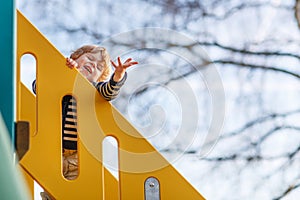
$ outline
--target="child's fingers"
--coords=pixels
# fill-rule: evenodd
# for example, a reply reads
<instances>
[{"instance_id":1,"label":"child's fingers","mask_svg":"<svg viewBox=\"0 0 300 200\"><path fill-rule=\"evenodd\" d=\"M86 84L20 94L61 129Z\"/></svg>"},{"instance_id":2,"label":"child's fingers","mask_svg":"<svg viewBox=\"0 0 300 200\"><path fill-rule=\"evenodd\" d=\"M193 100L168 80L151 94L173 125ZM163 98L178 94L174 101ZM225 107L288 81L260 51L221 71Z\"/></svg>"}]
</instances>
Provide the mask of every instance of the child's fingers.
<instances>
[{"instance_id":1,"label":"child's fingers","mask_svg":"<svg viewBox=\"0 0 300 200\"><path fill-rule=\"evenodd\" d=\"M118 62L119 66L122 66L122 63L120 57L118 57Z\"/></svg>"},{"instance_id":2,"label":"child's fingers","mask_svg":"<svg viewBox=\"0 0 300 200\"><path fill-rule=\"evenodd\" d=\"M111 65L112 63L113 67L117 68L117 66L111 59Z\"/></svg>"},{"instance_id":3,"label":"child's fingers","mask_svg":"<svg viewBox=\"0 0 300 200\"><path fill-rule=\"evenodd\" d=\"M70 69L71 67L71 69L75 67L75 68L78 66L77 62L72 59L67 57L66 60L66 64Z\"/></svg>"},{"instance_id":4,"label":"child's fingers","mask_svg":"<svg viewBox=\"0 0 300 200\"><path fill-rule=\"evenodd\" d=\"M66 60L66 65L69 67L71 67L71 62L70 58L67 57Z\"/></svg>"},{"instance_id":5,"label":"child's fingers","mask_svg":"<svg viewBox=\"0 0 300 200\"><path fill-rule=\"evenodd\" d=\"M124 64L129 62L133 59L132 58L128 58L124 63Z\"/></svg>"},{"instance_id":6,"label":"child's fingers","mask_svg":"<svg viewBox=\"0 0 300 200\"><path fill-rule=\"evenodd\" d=\"M129 58L122 64L120 57L117 58L118 64L118 65L114 62L111 60L111 62L114 68L125 68L125 69L133 65L135 65L139 63L136 61L132 61L132 58Z\"/></svg>"},{"instance_id":7,"label":"child's fingers","mask_svg":"<svg viewBox=\"0 0 300 200\"><path fill-rule=\"evenodd\" d=\"M121 67L119 66L123 66L122 65L120 58L120 57L117 58L118 64L118 65L113 61L111 59L111 64L116 68Z\"/></svg>"},{"instance_id":8,"label":"child's fingers","mask_svg":"<svg viewBox=\"0 0 300 200\"><path fill-rule=\"evenodd\" d=\"M123 66L126 68L130 66L138 64L138 62L134 61L132 61L132 58L128 58L124 63Z\"/></svg>"},{"instance_id":9,"label":"child's fingers","mask_svg":"<svg viewBox=\"0 0 300 200\"><path fill-rule=\"evenodd\" d=\"M134 61L129 63L132 65L135 65L139 63L136 61Z\"/></svg>"},{"instance_id":10,"label":"child's fingers","mask_svg":"<svg viewBox=\"0 0 300 200\"><path fill-rule=\"evenodd\" d=\"M134 65L138 64L138 62L134 61L132 62L124 63L123 67L124 66L126 68L127 68Z\"/></svg>"}]
</instances>

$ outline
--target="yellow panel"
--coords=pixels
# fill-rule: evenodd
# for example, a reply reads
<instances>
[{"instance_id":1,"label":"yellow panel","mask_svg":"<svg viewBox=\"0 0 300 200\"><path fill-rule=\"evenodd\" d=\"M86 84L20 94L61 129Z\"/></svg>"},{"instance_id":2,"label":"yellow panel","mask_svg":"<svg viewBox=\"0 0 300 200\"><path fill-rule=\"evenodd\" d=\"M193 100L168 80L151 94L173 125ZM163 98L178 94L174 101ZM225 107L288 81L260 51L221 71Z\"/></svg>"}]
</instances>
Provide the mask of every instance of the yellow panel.
<instances>
[{"instance_id":1,"label":"yellow panel","mask_svg":"<svg viewBox=\"0 0 300 200\"><path fill-rule=\"evenodd\" d=\"M19 121L21 120L30 122L30 128L29 126L30 132L30 136L33 137L36 133L36 104L34 95L22 84L24 83L20 83L19 85L20 97L18 94L19 104L17 111L18 111L17 120ZM22 108L22 112L19 111L21 111L20 108Z\"/></svg>"},{"instance_id":2,"label":"yellow panel","mask_svg":"<svg viewBox=\"0 0 300 200\"><path fill-rule=\"evenodd\" d=\"M20 162L26 171L57 199L118 199L118 195L123 200L144 199L144 182L149 177L155 177L159 180L162 200L179 199L187 199L192 200L204 199L148 142L110 103L103 100L92 85L75 70L68 69L65 65L65 58L48 42L46 38L30 24L22 14L18 12L17 24L18 28L18 53L17 60L25 53L32 53L37 59L37 95L36 100L32 93L18 84L22 96L18 98L19 114L19 120L26 119L35 127L31 129L30 149ZM79 148L80 173L77 179L73 181L64 180L61 172L61 100L66 94L72 94L77 98L78 130L80 139ZM102 141L106 135L112 135L118 140L119 148L119 183L102 167ZM106 179L102 179L105 174Z\"/></svg>"},{"instance_id":3,"label":"yellow panel","mask_svg":"<svg viewBox=\"0 0 300 200\"><path fill-rule=\"evenodd\" d=\"M104 198L102 199L111 200L118 200L120 198L119 195L119 191L118 182L114 177L107 169L103 167L103 180Z\"/></svg>"}]
</instances>

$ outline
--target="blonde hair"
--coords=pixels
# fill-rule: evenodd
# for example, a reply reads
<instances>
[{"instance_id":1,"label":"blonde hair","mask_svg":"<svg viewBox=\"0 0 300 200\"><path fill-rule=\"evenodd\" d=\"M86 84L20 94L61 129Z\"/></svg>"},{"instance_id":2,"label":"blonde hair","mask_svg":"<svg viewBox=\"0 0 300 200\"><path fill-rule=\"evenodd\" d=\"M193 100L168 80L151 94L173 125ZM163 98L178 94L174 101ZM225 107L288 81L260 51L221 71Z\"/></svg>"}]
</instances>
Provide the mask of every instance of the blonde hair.
<instances>
[{"instance_id":1,"label":"blonde hair","mask_svg":"<svg viewBox=\"0 0 300 200\"><path fill-rule=\"evenodd\" d=\"M107 51L104 47L102 47L95 45L85 45L72 52L71 56L70 54L70 58L71 58L74 60L78 59L79 57L86 53L100 53L102 58L103 72L101 76L100 76L98 80L99 82L104 81L108 79L112 71L110 64L110 57Z\"/></svg>"}]
</instances>

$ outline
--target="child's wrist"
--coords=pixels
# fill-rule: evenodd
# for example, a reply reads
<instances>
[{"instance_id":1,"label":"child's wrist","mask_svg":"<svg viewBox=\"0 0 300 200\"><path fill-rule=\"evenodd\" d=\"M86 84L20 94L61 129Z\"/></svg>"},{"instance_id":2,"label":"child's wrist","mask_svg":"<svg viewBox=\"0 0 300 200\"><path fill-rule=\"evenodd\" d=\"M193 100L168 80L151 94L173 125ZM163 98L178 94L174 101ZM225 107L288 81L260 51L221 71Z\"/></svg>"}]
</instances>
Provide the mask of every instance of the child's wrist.
<instances>
[{"instance_id":1,"label":"child's wrist","mask_svg":"<svg viewBox=\"0 0 300 200\"><path fill-rule=\"evenodd\" d=\"M119 82L123 79L125 72L123 73L114 73L113 79L115 82Z\"/></svg>"}]
</instances>

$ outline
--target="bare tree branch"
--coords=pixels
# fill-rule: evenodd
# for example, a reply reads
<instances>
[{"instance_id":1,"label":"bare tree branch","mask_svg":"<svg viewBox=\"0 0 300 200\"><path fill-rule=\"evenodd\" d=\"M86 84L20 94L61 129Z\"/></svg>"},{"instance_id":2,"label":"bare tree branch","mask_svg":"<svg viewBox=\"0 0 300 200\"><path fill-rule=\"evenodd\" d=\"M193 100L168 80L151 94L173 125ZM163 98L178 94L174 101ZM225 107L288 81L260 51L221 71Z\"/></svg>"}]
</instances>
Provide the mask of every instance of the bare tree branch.
<instances>
[{"instance_id":1,"label":"bare tree branch","mask_svg":"<svg viewBox=\"0 0 300 200\"><path fill-rule=\"evenodd\" d=\"M256 9L260 7L266 7L266 6L275 8L280 9L291 9L291 7L289 6L280 6L275 4L271 4L268 2L263 3L259 2L256 2L252 3L242 3L238 5L234 6L227 10L226 11L223 15L219 15L211 14L206 16L211 17L212 17L216 19L217 20L223 20L230 17L235 14L235 13L240 12L245 9L255 8Z\"/></svg>"},{"instance_id":2,"label":"bare tree branch","mask_svg":"<svg viewBox=\"0 0 300 200\"><path fill-rule=\"evenodd\" d=\"M262 56L279 56L292 57L300 60L300 55L295 54L291 53L276 51L252 51L244 49L240 49L228 46L223 45L217 42L211 42L203 41L205 42L200 42L198 43L204 46L209 46L218 47L225 50L229 50L229 51L237 53L253 55Z\"/></svg>"},{"instance_id":3,"label":"bare tree branch","mask_svg":"<svg viewBox=\"0 0 300 200\"><path fill-rule=\"evenodd\" d=\"M281 68L279 67L274 67L262 65L258 65L249 63L242 62L230 60L225 60L219 59L221 60L213 60L212 63L228 65L240 66L241 67L246 67L254 69L260 69L273 71L280 72L285 74L290 75L298 79L300 79L300 74L295 73Z\"/></svg>"},{"instance_id":4,"label":"bare tree branch","mask_svg":"<svg viewBox=\"0 0 300 200\"><path fill-rule=\"evenodd\" d=\"M300 187L300 183L297 184L288 186L288 187L282 194L272 200L279 200L283 198L293 191L294 190Z\"/></svg>"},{"instance_id":5,"label":"bare tree branch","mask_svg":"<svg viewBox=\"0 0 300 200\"><path fill-rule=\"evenodd\" d=\"M241 151L238 153L234 153L230 155L226 156L222 155L213 157L200 157L199 159L204 161L215 162L220 162L237 161L241 161L241 160L249 162L258 161L270 161L279 159L286 158L289 160L292 160L300 151L300 147L299 145L296 149L288 153L280 154L282 155L270 156L263 156L258 154L256 155L241 155L242 151ZM189 152L192 153L194 152Z\"/></svg>"},{"instance_id":6,"label":"bare tree branch","mask_svg":"<svg viewBox=\"0 0 300 200\"><path fill-rule=\"evenodd\" d=\"M285 9L290 10L294 8L292 6L284 5L278 5L273 3L267 2L244 2L237 4L232 3L232 6L227 6L223 12L216 14L214 8L225 3L221 1L216 1L209 5L205 5L199 1L188 1L168 0L166 1L152 0L153 3L160 6L162 8L161 13L164 14L170 14L176 16L183 14L183 13L188 15L184 21L197 20L203 18L211 18L217 20L224 20L232 16L237 12L241 12L246 9L255 9L265 7L270 7L278 9ZM231 5L230 2L226 1L226 5ZM191 16L195 13L194 17Z\"/></svg>"},{"instance_id":7,"label":"bare tree branch","mask_svg":"<svg viewBox=\"0 0 300 200\"><path fill-rule=\"evenodd\" d=\"M260 145L262 143L269 137L276 132L279 131L286 129L300 131L300 127L288 125L283 125L281 126L275 126L265 134L259 138L256 142L254 142L250 143L254 146ZM289 157L291 157L290 154Z\"/></svg>"},{"instance_id":8,"label":"bare tree branch","mask_svg":"<svg viewBox=\"0 0 300 200\"><path fill-rule=\"evenodd\" d=\"M276 118L281 118L290 116L296 114L300 113L300 109L296 109L298 110L295 110L283 113L272 113L265 116L259 117L253 120L248 122L240 128L236 130L226 134L222 135L220 139L224 139L226 138L235 136L256 125L263 123L270 120L276 120Z\"/></svg>"},{"instance_id":9,"label":"bare tree branch","mask_svg":"<svg viewBox=\"0 0 300 200\"><path fill-rule=\"evenodd\" d=\"M178 47L187 49L191 52L193 51L193 47L194 47L200 44L200 45L207 46L213 46L218 47L222 49L231 51L232 52L237 52L243 54L255 55L260 56L283 56L292 57L300 60L300 55L285 52L273 51L251 51L244 49L240 49L223 45L220 44L216 42L203 42L187 44L187 45L175 43L174 43L169 42L165 44L166 49L168 49L172 47ZM298 79L300 79L300 74L284 69L284 67L275 67L262 65L243 62L231 60L222 59L218 59L216 60L210 61L211 63L227 65L231 65L239 67L246 67L254 69L258 69L274 71L283 73L289 75L290 75ZM147 41L139 40L135 40L134 39L135 43L131 43L120 41L112 41L112 44L117 45L118 45L137 48L141 49L146 47ZM164 42L166 41L161 41Z\"/></svg>"},{"instance_id":10,"label":"bare tree branch","mask_svg":"<svg viewBox=\"0 0 300 200\"><path fill-rule=\"evenodd\" d=\"M92 37L96 40L102 40L104 38L103 34L96 32L93 30L89 28L84 25L81 26L76 28L71 28L61 24L59 24L58 23L57 28L61 28L60 29L65 31L70 34L77 33L83 33Z\"/></svg>"}]
</instances>

